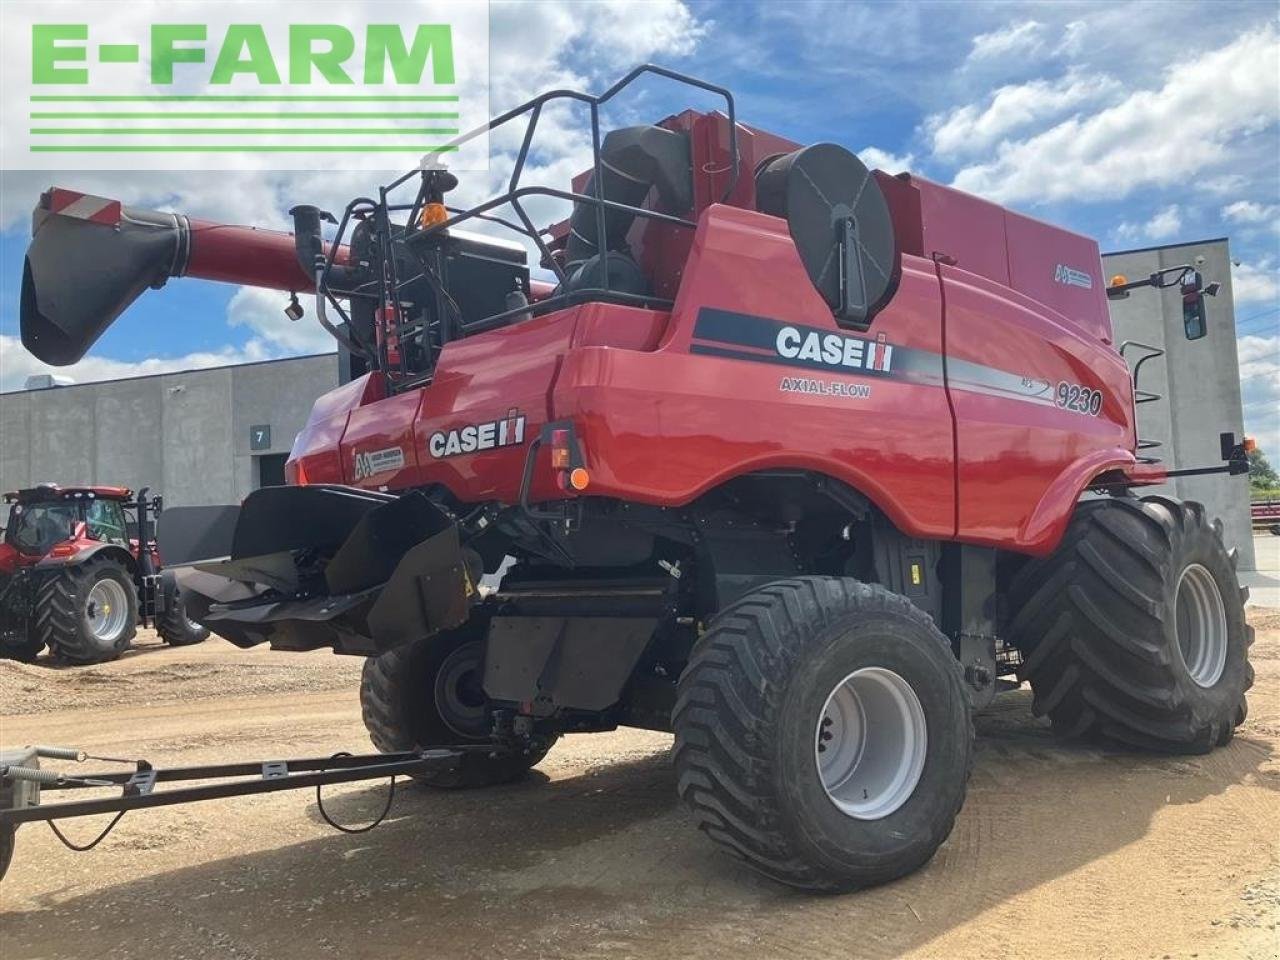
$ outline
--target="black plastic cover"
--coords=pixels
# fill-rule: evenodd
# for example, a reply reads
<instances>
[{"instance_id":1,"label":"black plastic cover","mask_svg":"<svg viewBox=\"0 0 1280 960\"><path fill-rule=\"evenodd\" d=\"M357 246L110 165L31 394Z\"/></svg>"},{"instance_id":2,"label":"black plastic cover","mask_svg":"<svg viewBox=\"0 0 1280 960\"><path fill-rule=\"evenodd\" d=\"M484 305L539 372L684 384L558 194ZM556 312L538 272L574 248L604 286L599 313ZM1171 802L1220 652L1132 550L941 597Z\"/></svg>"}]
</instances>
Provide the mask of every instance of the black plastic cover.
<instances>
[{"instance_id":1,"label":"black plastic cover","mask_svg":"<svg viewBox=\"0 0 1280 960\"><path fill-rule=\"evenodd\" d=\"M893 296L900 276L900 255L888 205L874 174L850 151L832 143L819 143L767 161L756 173L757 207L762 212L785 219L801 259L814 286L840 320L864 327ZM851 220L853 241L847 258L843 257L846 228Z\"/></svg>"}]
</instances>

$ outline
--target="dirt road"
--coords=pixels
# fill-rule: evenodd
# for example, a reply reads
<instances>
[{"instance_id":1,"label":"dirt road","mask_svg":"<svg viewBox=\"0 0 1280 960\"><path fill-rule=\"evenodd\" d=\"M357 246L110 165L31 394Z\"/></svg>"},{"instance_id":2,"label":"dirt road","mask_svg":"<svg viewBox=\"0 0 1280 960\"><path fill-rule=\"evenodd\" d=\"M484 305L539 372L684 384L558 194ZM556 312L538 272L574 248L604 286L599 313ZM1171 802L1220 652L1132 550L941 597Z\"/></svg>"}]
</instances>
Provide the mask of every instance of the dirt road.
<instances>
[{"instance_id":1,"label":"dirt road","mask_svg":"<svg viewBox=\"0 0 1280 960\"><path fill-rule=\"evenodd\" d=\"M1160 758L1060 744L1030 715L1028 693L1009 694L978 719L978 759L965 808L946 846L925 870L890 886L842 897L804 897L757 878L711 849L676 803L667 736L631 731L563 739L529 782L480 793L439 794L408 786L398 793L389 822L367 836L343 836L325 827L306 791L131 814L98 850L78 856L62 848L42 824L20 828L14 865L0 890L0 957L27 958L230 958L234 960L437 958L839 958L896 956L954 958L1274 958L1280 952L1280 612L1254 609L1256 681L1247 722L1229 748L1200 758ZM71 671L0 663L0 743L63 742L110 755L134 750L165 764L368 749L354 693L359 662L331 656L240 652L216 640L184 651L151 645L115 664ZM384 786L354 785L327 793L333 814L355 823L380 808ZM91 837L97 827L80 821L67 824L74 839Z\"/></svg>"}]
</instances>

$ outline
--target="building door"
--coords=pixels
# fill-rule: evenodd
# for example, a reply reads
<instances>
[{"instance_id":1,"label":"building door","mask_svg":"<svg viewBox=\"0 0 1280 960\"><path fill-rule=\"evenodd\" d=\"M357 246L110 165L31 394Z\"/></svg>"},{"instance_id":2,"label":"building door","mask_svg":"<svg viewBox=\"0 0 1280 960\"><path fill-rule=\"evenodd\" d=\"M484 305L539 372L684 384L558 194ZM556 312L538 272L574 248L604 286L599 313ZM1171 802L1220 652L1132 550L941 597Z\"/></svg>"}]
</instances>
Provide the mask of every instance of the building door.
<instances>
[{"instance_id":1,"label":"building door","mask_svg":"<svg viewBox=\"0 0 1280 960\"><path fill-rule=\"evenodd\" d=\"M287 457L287 453L262 455L255 458L258 465L258 488L270 486L285 485L285 477L284 470Z\"/></svg>"}]
</instances>

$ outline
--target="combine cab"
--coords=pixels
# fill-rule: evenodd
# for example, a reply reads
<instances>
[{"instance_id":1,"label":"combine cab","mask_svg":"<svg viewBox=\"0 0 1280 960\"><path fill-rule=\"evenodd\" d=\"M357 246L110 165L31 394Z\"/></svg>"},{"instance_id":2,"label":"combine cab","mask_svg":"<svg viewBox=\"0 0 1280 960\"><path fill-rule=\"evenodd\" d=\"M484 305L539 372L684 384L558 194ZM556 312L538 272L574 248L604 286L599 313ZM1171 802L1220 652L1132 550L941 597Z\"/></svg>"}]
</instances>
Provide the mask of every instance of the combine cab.
<instances>
[{"instance_id":1,"label":"combine cab","mask_svg":"<svg viewBox=\"0 0 1280 960\"><path fill-rule=\"evenodd\" d=\"M10 514L0 551L0 657L31 661L46 649L63 662L83 664L114 660L129 646L138 625L153 625L169 645L189 645L207 639L209 631L189 619L173 576L159 571L159 557L149 531L161 505L159 497L148 499L145 489L136 496L123 487L64 487L46 484L4 495Z\"/></svg>"},{"instance_id":2,"label":"combine cab","mask_svg":"<svg viewBox=\"0 0 1280 960\"><path fill-rule=\"evenodd\" d=\"M1249 635L1232 557L1203 506L1136 494L1172 474L1138 450L1132 374L1114 343L1096 242L915 176L872 171L834 142L805 146L739 123L727 90L647 66L598 96L554 91L500 116L487 125L527 124L506 192L465 210L449 202L458 177L430 161L337 212L294 207L294 236L224 227L54 189L40 198L21 302L23 343L47 362L72 363L144 289L183 274L313 294L315 317L338 340L345 383L317 401L286 466L290 486L255 491L240 505L165 513L159 539L197 619L233 643L366 656L360 702L373 744L395 757L440 749L457 761L414 772L435 787L507 782L538 762L561 735L627 725L674 732L678 789L709 838L766 875L806 889L844 889L891 880L925 863L946 837L963 800L974 745L971 712L1025 679L1056 731L1176 753L1224 745L1244 716ZM525 185L523 171L545 106L588 111L594 163L568 186ZM600 111L638 77L657 74L722 99L723 111L687 112L600 135ZM1188 334L1211 348L1200 279L1189 267L1114 290L1182 284ZM567 219L538 230L524 206L531 196L564 200ZM1225 434L1222 463L1197 472L1243 473L1244 446ZM515 230L524 247L466 230ZM552 282L530 279L529 248Z\"/></svg>"}]
</instances>

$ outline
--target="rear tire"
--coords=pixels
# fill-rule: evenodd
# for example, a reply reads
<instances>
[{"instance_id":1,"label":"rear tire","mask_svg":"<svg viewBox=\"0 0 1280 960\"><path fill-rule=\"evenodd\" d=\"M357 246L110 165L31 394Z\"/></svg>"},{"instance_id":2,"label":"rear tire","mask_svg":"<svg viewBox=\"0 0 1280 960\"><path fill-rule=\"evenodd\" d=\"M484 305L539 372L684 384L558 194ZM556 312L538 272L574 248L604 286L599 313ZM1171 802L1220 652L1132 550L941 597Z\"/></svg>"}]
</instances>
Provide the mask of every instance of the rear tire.
<instances>
[{"instance_id":1,"label":"rear tire","mask_svg":"<svg viewBox=\"0 0 1280 960\"><path fill-rule=\"evenodd\" d=\"M1254 637L1243 612L1247 592L1237 584L1234 552L1224 548L1220 523L1209 524L1202 504L1153 497L1082 502L1057 552L1022 566L1010 585L1011 639L1025 657L1019 676L1032 684L1034 713L1049 717L1055 730L1063 735L1107 739L1126 745L1172 753L1203 753L1228 742L1247 713L1245 693L1254 680L1246 652Z\"/></svg>"},{"instance_id":2,"label":"rear tire","mask_svg":"<svg viewBox=\"0 0 1280 960\"><path fill-rule=\"evenodd\" d=\"M167 644L174 647L198 644L210 637L210 630L188 618L185 601L181 593L175 589L168 602L164 611L156 619L156 630L161 639Z\"/></svg>"},{"instance_id":3,"label":"rear tire","mask_svg":"<svg viewBox=\"0 0 1280 960\"><path fill-rule=\"evenodd\" d=\"M483 631L469 623L457 629L397 647L365 662L362 674L360 696L363 719L375 748L385 753L421 750L451 744L489 742L489 726L483 690L479 687L482 671ZM465 754L454 768L415 776L418 781L437 788L455 789L489 786L518 780L543 758L554 743L554 738L519 754L502 753L495 757L481 754Z\"/></svg>"},{"instance_id":4,"label":"rear tire","mask_svg":"<svg viewBox=\"0 0 1280 960\"><path fill-rule=\"evenodd\" d=\"M109 558L97 558L69 567L41 583L38 589L33 618L33 638L48 646L56 656L71 663L90 664L116 660L129 645L136 633L138 599L133 579L122 564Z\"/></svg>"},{"instance_id":5,"label":"rear tire","mask_svg":"<svg viewBox=\"0 0 1280 960\"><path fill-rule=\"evenodd\" d=\"M847 890L883 883L909 873L928 861L950 832L964 798L973 755L973 726L961 671L948 642L925 612L881 586L828 577L805 577L775 582L753 591L719 613L694 648L679 684L673 719L678 790L708 837L761 873L790 886L821 890Z\"/></svg>"}]
</instances>

